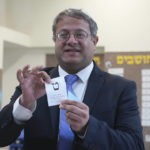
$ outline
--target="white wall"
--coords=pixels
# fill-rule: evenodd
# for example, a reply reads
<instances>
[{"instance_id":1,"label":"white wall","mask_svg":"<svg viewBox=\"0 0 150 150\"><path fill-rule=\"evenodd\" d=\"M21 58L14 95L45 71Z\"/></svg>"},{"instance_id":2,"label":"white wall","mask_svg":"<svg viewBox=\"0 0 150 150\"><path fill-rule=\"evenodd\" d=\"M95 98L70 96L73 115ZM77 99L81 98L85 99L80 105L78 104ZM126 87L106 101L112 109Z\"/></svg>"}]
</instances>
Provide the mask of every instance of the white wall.
<instances>
[{"instance_id":1,"label":"white wall","mask_svg":"<svg viewBox=\"0 0 150 150\"><path fill-rule=\"evenodd\" d=\"M38 0L12 0L14 1L6 0L0 0L0 1L3 6L0 5L3 15L1 14L0 16L8 16L2 21L0 21L0 25L5 25L11 29L0 27L1 41L10 41L7 43L5 42L5 46L3 50L3 42L0 43L0 50L1 58L0 65L3 70L3 84L2 88L3 92L3 106L10 101L9 99L14 90L14 87L18 84L16 78L16 73L17 69L27 64L28 63L34 66L40 64L45 64L45 50L49 53L48 48L53 46L51 38L52 38L52 34L51 29L52 21L57 13L62 10L69 7L78 8L82 8L88 12L98 23L99 29L99 38L100 40L98 45L104 45L106 52L111 51L150 51L150 41L149 43L150 31L149 29L150 25L150 1L148 0L106 0L95 0L89 1L85 0L79 1L81 0L72 1L74 0L57 0L53 1L45 0L44 1ZM9 42L17 44L8 45Z\"/></svg>"},{"instance_id":2,"label":"white wall","mask_svg":"<svg viewBox=\"0 0 150 150\"><path fill-rule=\"evenodd\" d=\"M49 48L29 48L31 49L23 48L24 47L17 48L5 47L4 54L4 60L3 77L3 85L2 90L3 88L2 103L2 107L9 103L10 99L10 98L14 92L15 88L18 84L17 78L16 77L16 73L18 69L22 69L25 65L29 64L32 67L34 67L38 65L42 65L45 66L46 59L45 58L46 54L50 53L54 53L54 50Z\"/></svg>"},{"instance_id":3,"label":"white wall","mask_svg":"<svg viewBox=\"0 0 150 150\"><path fill-rule=\"evenodd\" d=\"M5 26L6 26L7 13L6 12L6 0L0 0L0 25Z\"/></svg>"},{"instance_id":4,"label":"white wall","mask_svg":"<svg viewBox=\"0 0 150 150\"><path fill-rule=\"evenodd\" d=\"M0 37L0 69L4 68L3 67L3 41Z\"/></svg>"},{"instance_id":5,"label":"white wall","mask_svg":"<svg viewBox=\"0 0 150 150\"><path fill-rule=\"evenodd\" d=\"M42 0L0 0L0 62L0 66L3 70L3 83L2 88L3 92L2 99L2 106L6 105L9 101L14 89L18 83L16 76L16 72L18 68L21 68L28 63L32 66L41 65L41 64L45 66L45 53L54 53L53 48L48 48L53 46L52 37L52 33L51 28L52 22L57 13L66 8L82 8L88 12L95 20L99 27L98 36L99 34L99 41L98 46L104 46L106 52L117 51L150 51L150 0L83 0Z\"/></svg>"},{"instance_id":6,"label":"white wall","mask_svg":"<svg viewBox=\"0 0 150 150\"><path fill-rule=\"evenodd\" d=\"M3 42L6 41L13 43L14 43L28 47L29 47L31 46L31 42L32 40L29 35L16 31L9 28L4 27L0 26L0 38Z\"/></svg>"},{"instance_id":7,"label":"white wall","mask_svg":"<svg viewBox=\"0 0 150 150\"><path fill-rule=\"evenodd\" d=\"M3 81L2 88L3 92L2 99L2 107L9 103L10 101L10 99L15 90L15 88L18 84L17 78L16 77L16 73L18 69L22 69L25 65L29 64L32 67L34 67L38 65L43 65L45 68L46 64L46 54L53 54L55 53L54 48L47 47L43 48L38 47L36 48L30 48L24 47L14 44L6 42L4 44L4 50L3 75ZM103 47L99 47L98 49L97 47L96 53L104 52L104 51Z\"/></svg>"},{"instance_id":8,"label":"white wall","mask_svg":"<svg viewBox=\"0 0 150 150\"><path fill-rule=\"evenodd\" d=\"M53 44L51 39L52 35L51 28L52 21L56 14L60 11L66 8L71 7L78 8L82 8L88 11L91 16L97 21L99 28L99 32L98 32L100 39L98 45L102 45L106 47L106 51L150 51L150 41L149 43L150 31L149 29L150 25L150 0L94 0L90 1L84 0L57 0L53 1L47 0L42 1L40 0L15 0L11 1L7 0L7 7L9 8L7 12L7 22L9 22L9 26L15 29L28 34L32 37L34 47L35 46L52 46Z\"/></svg>"}]
</instances>

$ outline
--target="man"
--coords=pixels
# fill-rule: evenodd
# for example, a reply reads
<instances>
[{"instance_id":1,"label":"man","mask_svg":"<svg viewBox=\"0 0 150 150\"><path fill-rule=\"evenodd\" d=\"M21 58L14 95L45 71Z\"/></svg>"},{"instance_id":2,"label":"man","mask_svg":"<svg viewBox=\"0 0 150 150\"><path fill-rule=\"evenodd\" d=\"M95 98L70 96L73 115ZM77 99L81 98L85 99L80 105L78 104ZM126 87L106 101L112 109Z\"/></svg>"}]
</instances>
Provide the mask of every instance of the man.
<instances>
[{"instance_id":1,"label":"man","mask_svg":"<svg viewBox=\"0 0 150 150\"><path fill-rule=\"evenodd\" d=\"M142 131L137 103L136 90L136 86L134 82L121 77L109 74L100 70L92 60L98 39L97 34L97 26L94 20L88 15L81 10L75 9L68 9L58 14L54 21L53 28L53 39L55 43L55 51L59 63L57 67L53 68L47 68L43 69L40 65L30 70L30 66L28 65L23 68L23 70L19 69L17 73L17 77L20 84L17 88L8 105L3 108L0 114L0 146L6 146L15 140L19 135L22 129L24 129L24 149L27 150L43 150L41 149L52 150L63 149L60 144L60 134L61 110L65 110L66 121L69 125L74 137L73 136L72 150L144 150ZM52 78L60 76L64 77L69 74L77 74L78 80L73 85L73 91L80 101L72 100L62 100L60 106L56 106L48 107L46 92L44 84L45 82L50 83Z\"/></svg>"}]
</instances>

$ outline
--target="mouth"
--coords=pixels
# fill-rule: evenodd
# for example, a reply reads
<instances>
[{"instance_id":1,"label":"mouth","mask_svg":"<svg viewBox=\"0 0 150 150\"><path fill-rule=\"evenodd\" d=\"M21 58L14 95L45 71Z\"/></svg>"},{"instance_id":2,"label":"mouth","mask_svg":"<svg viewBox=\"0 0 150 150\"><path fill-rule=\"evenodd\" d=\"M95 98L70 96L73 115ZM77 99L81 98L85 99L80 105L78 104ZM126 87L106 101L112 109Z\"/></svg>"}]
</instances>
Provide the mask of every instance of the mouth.
<instances>
[{"instance_id":1,"label":"mouth","mask_svg":"<svg viewBox=\"0 0 150 150\"><path fill-rule=\"evenodd\" d=\"M64 50L64 52L67 52L70 53L68 52L73 53L80 52L80 50L78 49L68 49Z\"/></svg>"}]
</instances>

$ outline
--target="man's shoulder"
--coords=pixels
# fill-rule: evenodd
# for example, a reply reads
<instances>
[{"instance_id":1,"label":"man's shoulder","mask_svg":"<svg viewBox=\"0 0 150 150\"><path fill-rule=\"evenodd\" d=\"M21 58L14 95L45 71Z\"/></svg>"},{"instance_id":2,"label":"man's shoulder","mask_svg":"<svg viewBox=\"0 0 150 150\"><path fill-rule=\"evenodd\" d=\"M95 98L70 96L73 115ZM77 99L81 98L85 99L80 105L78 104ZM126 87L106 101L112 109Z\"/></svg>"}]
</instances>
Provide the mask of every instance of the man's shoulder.
<instances>
[{"instance_id":1,"label":"man's shoulder","mask_svg":"<svg viewBox=\"0 0 150 150\"><path fill-rule=\"evenodd\" d=\"M120 85L118 84L123 85L134 85L135 87L136 83L134 80L131 80L125 77L118 75L113 74L106 72L104 72L104 76L106 84L107 83L111 83L115 85Z\"/></svg>"},{"instance_id":2,"label":"man's shoulder","mask_svg":"<svg viewBox=\"0 0 150 150\"><path fill-rule=\"evenodd\" d=\"M135 84L135 81L129 79L125 77L115 74L113 74L101 69L95 64L94 67L93 71L94 70L95 70L94 73L95 76L95 73L103 77L103 78L106 84L107 83L113 83L113 84L117 83L126 84L131 83Z\"/></svg>"}]
</instances>

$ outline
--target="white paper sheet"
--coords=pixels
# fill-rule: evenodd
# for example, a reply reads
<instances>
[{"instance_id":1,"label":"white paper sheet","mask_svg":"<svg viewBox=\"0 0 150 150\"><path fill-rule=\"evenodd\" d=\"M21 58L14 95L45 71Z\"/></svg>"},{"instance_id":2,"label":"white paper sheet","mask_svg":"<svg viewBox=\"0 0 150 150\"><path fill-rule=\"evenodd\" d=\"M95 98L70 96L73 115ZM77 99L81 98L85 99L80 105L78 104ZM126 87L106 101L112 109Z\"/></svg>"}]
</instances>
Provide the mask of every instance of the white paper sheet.
<instances>
[{"instance_id":1,"label":"white paper sheet","mask_svg":"<svg viewBox=\"0 0 150 150\"><path fill-rule=\"evenodd\" d=\"M142 82L150 82L150 76L142 76Z\"/></svg>"},{"instance_id":2,"label":"white paper sheet","mask_svg":"<svg viewBox=\"0 0 150 150\"><path fill-rule=\"evenodd\" d=\"M150 69L142 69L142 75L150 75Z\"/></svg>"},{"instance_id":3,"label":"white paper sheet","mask_svg":"<svg viewBox=\"0 0 150 150\"><path fill-rule=\"evenodd\" d=\"M108 71L108 73L115 74L120 76L124 76L124 69L122 68L109 68Z\"/></svg>"},{"instance_id":4,"label":"white paper sheet","mask_svg":"<svg viewBox=\"0 0 150 150\"><path fill-rule=\"evenodd\" d=\"M142 88L149 88L150 90L150 82L142 82Z\"/></svg>"},{"instance_id":5,"label":"white paper sheet","mask_svg":"<svg viewBox=\"0 0 150 150\"><path fill-rule=\"evenodd\" d=\"M59 105L61 101L62 100L67 99L67 95L66 84L64 77L58 77L53 79L52 79L50 84L45 83L46 93L47 94L48 106L50 106Z\"/></svg>"},{"instance_id":6,"label":"white paper sheet","mask_svg":"<svg viewBox=\"0 0 150 150\"><path fill-rule=\"evenodd\" d=\"M142 95L142 101L149 101L150 103L150 95Z\"/></svg>"},{"instance_id":7,"label":"white paper sheet","mask_svg":"<svg viewBox=\"0 0 150 150\"><path fill-rule=\"evenodd\" d=\"M150 95L150 89L142 89L142 95Z\"/></svg>"},{"instance_id":8,"label":"white paper sheet","mask_svg":"<svg viewBox=\"0 0 150 150\"><path fill-rule=\"evenodd\" d=\"M150 142L150 135L148 134L145 135L145 140L146 142Z\"/></svg>"}]
</instances>

